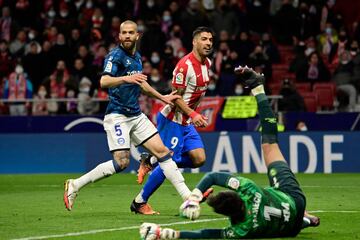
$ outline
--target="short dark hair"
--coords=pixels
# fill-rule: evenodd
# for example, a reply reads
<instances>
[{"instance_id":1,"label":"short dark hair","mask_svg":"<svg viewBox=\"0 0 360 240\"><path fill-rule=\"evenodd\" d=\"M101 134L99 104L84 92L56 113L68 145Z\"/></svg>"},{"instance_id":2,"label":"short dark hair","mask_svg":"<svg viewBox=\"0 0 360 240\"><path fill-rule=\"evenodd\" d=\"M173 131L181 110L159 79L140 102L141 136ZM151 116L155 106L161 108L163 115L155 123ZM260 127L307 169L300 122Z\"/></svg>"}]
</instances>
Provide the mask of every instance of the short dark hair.
<instances>
[{"instance_id":1,"label":"short dark hair","mask_svg":"<svg viewBox=\"0 0 360 240\"><path fill-rule=\"evenodd\" d=\"M208 205L212 207L216 213L222 214L229 217L230 218L232 223L235 224L239 223L243 221L245 216L245 206L243 201L238 194L234 191L223 191L214 196L212 195L209 196L207 201Z\"/></svg>"},{"instance_id":2,"label":"short dark hair","mask_svg":"<svg viewBox=\"0 0 360 240\"><path fill-rule=\"evenodd\" d=\"M200 33L204 32L211 33L213 37L215 34L214 32L211 28L203 26L199 26L201 27L198 27L194 30L192 35L193 37L193 38L200 34Z\"/></svg>"}]
</instances>

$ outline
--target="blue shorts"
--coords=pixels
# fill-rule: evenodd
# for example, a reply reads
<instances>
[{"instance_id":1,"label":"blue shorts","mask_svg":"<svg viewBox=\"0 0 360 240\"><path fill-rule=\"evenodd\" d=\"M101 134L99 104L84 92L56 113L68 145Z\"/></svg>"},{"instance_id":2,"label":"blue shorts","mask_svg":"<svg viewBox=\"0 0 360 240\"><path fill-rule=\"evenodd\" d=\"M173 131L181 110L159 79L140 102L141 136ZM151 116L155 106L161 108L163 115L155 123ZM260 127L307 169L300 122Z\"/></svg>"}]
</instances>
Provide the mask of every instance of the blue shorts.
<instances>
[{"instance_id":1,"label":"blue shorts","mask_svg":"<svg viewBox=\"0 0 360 240\"><path fill-rule=\"evenodd\" d=\"M165 145L174 152L173 159L176 162L180 162L183 154L195 149L200 148L204 148L202 141L200 136L193 125L184 126L180 124L174 122L166 118L160 113L158 113L157 118L157 128L161 138Z\"/></svg>"}]
</instances>

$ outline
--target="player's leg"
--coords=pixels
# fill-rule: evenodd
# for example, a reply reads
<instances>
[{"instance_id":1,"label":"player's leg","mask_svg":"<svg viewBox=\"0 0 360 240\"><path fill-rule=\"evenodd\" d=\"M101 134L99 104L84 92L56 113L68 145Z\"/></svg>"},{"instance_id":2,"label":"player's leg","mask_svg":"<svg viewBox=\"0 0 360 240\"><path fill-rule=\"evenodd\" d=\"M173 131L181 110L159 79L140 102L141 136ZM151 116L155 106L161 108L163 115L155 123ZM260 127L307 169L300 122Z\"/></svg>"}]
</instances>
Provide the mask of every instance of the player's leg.
<instances>
[{"instance_id":1,"label":"player's leg","mask_svg":"<svg viewBox=\"0 0 360 240\"><path fill-rule=\"evenodd\" d=\"M159 188L166 178L162 170L158 164L153 170L143 188L133 201L130 207L131 211L136 213L148 215L159 214L159 212L153 210L149 204L147 203L152 194Z\"/></svg>"},{"instance_id":2,"label":"player's leg","mask_svg":"<svg viewBox=\"0 0 360 240\"><path fill-rule=\"evenodd\" d=\"M183 139L182 157L180 161L179 162L178 166L181 167L179 164L181 164L185 167L192 168L196 168L201 166L205 163L206 157L206 156L203 143L199 134L193 125L189 125L185 127L184 128Z\"/></svg>"},{"instance_id":3,"label":"player's leg","mask_svg":"<svg viewBox=\"0 0 360 240\"><path fill-rule=\"evenodd\" d=\"M104 128L107 134L107 137L109 149L112 153L113 159L100 164L93 169L89 172L76 179L70 179L66 180L64 185L65 189L64 194L64 202L67 209L71 210L80 189L90 183L95 182L106 177L110 176L123 170L129 165L129 160L130 152L129 154L130 145L129 128L124 122L124 116L116 114L111 114L104 117Z\"/></svg>"}]
</instances>

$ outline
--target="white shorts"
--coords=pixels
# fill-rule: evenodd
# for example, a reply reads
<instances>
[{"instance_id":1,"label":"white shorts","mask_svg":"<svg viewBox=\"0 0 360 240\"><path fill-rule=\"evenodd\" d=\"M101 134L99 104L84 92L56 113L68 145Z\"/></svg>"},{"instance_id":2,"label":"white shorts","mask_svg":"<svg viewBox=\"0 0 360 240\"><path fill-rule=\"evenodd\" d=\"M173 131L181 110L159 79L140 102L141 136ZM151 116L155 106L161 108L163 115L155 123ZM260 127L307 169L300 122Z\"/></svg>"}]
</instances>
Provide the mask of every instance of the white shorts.
<instances>
[{"instance_id":1,"label":"white shorts","mask_svg":"<svg viewBox=\"0 0 360 240\"><path fill-rule=\"evenodd\" d=\"M141 145L149 139L158 133L156 128L151 121L147 118L145 114L141 113L140 115L132 117L128 117L124 115L120 114L111 114L105 115L103 125L107 135L108 146L110 151L121 150L129 150L132 142L136 146Z\"/></svg>"}]
</instances>

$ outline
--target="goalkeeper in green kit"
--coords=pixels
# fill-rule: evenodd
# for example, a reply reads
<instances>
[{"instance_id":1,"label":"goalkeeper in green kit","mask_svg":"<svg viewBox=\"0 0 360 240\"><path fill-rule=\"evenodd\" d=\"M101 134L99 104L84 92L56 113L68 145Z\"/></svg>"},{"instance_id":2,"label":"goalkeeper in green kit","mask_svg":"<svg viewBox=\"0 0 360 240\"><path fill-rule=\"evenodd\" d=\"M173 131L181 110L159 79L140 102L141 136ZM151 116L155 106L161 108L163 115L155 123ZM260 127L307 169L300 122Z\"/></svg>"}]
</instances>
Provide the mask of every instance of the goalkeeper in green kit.
<instances>
[{"instance_id":1,"label":"goalkeeper in green kit","mask_svg":"<svg viewBox=\"0 0 360 240\"><path fill-rule=\"evenodd\" d=\"M182 215L194 220L199 217L200 211L199 202L203 200L203 195L213 184L230 189L208 196L207 203L213 208L215 212L229 217L230 226L222 229L204 229L197 231L176 231L169 228L165 228L153 223L143 223L140 228L141 238L145 240L166 239L231 239L254 238L287 237L295 237L302 228L320 225L320 219L305 212L306 199L294 175L291 171L280 150L277 139L277 121L272 110L264 91L263 81L264 77L250 68L244 67L239 67L234 69L236 74L241 74L245 86L249 87L257 102L262 129L262 148L265 161L268 171L268 176L270 183L270 187L262 188L249 179L240 176L236 176L226 173L209 173L204 176L193 191L188 200L184 202L180 208Z\"/></svg>"}]
</instances>

